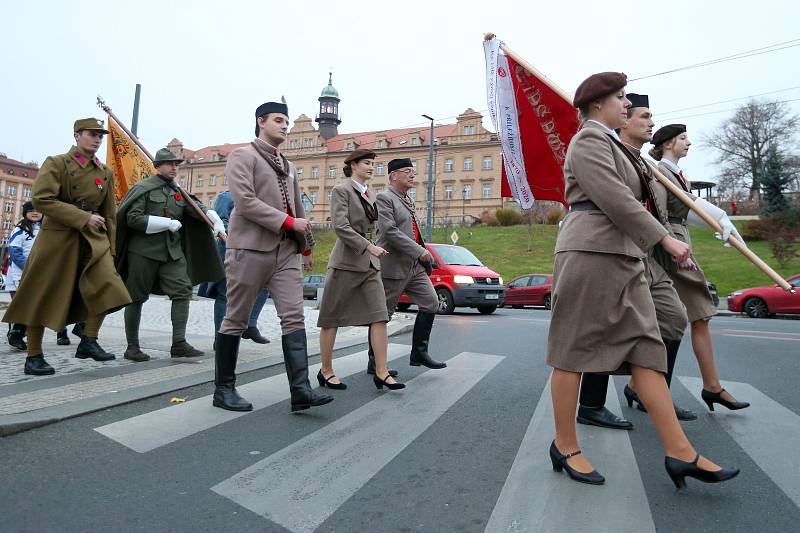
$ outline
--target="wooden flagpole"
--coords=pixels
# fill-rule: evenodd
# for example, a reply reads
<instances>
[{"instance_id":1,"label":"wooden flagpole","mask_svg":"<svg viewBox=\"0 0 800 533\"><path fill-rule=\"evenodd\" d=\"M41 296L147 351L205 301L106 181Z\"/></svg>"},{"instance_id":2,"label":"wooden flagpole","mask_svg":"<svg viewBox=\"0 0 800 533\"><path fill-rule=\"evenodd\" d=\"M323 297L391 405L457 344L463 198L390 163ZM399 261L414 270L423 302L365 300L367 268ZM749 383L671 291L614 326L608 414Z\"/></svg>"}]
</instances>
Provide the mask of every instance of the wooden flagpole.
<instances>
[{"instance_id":1,"label":"wooden flagpole","mask_svg":"<svg viewBox=\"0 0 800 533\"><path fill-rule=\"evenodd\" d=\"M111 109L99 95L97 98L97 105L113 119L143 152L143 153L152 163L154 159L151 154L141 142L113 112ZM177 180L173 180L173 184L176 188L186 200L189 205L195 212L207 225L213 229L214 224L190 196L181 186ZM225 243L226 237L222 232L216 235Z\"/></svg>"},{"instance_id":2,"label":"wooden flagpole","mask_svg":"<svg viewBox=\"0 0 800 533\"><path fill-rule=\"evenodd\" d=\"M693 200L648 161L648 165L656 179L688 207L695 212L715 231L721 234L722 230L720 224L701 208L697 206ZM796 292L793 287L742 242L731 235L728 240L730 244L783 289L793 294ZM502 42L500 47L503 52L544 83L566 101L571 102L572 97L550 80L540 71L505 45ZM488 41L495 38L494 33L486 33L484 38Z\"/></svg>"}]
</instances>

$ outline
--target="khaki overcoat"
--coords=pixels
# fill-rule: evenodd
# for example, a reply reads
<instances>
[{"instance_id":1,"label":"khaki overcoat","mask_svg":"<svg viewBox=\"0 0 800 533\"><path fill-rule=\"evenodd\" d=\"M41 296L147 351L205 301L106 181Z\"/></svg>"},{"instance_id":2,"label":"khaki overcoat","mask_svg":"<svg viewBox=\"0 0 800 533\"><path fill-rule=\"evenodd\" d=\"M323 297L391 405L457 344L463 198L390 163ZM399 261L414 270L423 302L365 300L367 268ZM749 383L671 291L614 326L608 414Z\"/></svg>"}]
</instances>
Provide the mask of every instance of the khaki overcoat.
<instances>
[{"instance_id":1,"label":"khaki overcoat","mask_svg":"<svg viewBox=\"0 0 800 533\"><path fill-rule=\"evenodd\" d=\"M32 197L34 208L44 214L43 224L26 265L19 288L3 319L7 322L46 327L58 331L66 324L77 322L91 316L112 312L132 302L114 263L116 224L116 213L113 172L97 159L82 153L74 146L68 153L49 157L45 160L34 183ZM105 227L97 230L86 225L92 211L105 218Z\"/></svg>"}]
</instances>

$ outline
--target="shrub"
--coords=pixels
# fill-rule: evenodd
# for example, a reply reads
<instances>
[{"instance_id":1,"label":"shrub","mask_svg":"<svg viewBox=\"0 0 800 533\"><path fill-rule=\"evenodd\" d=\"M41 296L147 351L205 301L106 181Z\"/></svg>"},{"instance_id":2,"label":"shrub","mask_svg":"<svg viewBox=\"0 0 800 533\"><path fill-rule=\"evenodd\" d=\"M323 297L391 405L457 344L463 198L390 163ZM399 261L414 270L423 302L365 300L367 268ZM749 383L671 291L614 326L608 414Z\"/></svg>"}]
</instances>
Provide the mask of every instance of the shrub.
<instances>
[{"instance_id":1,"label":"shrub","mask_svg":"<svg viewBox=\"0 0 800 533\"><path fill-rule=\"evenodd\" d=\"M507 209L504 208L495 210L495 216L501 226L509 226L518 225L522 223L522 215L517 211L513 209Z\"/></svg>"},{"instance_id":2,"label":"shrub","mask_svg":"<svg viewBox=\"0 0 800 533\"><path fill-rule=\"evenodd\" d=\"M498 219L493 211L486 210L481 213L481 219L482 223L488 226L498 226L499 224Z\"/></svg>"},{"instance_id":3,"label":"shrub","mask_svg":"<svg viewBox=\"0 0 800 533\"><path fill-rule=\"evenodd\" d=\"M785 268L789 261L798 256L795 246L800 235L800 232L785 225L777 231L771 234L767 238L768 244L773 256L781 268Z\"/></svg>"},{"instance_id":4,"label":"shrub","mask_svg":"<svg viewBox=\"0 0 800 533\"><path fill-rule=\"evenodd\" d=\"M546 223L549 225L557 225L562 218L563 214L562 209L550 209L546 214Z\"/></svg>"},{"instance_id":5,"label":"shrub","mask_svg":"<svg viewBox=\"0 0 800 533\"><path fill-rule=\"evenodd\" d=\"M753 241L766 240L769 235L775 233L780 227L776 220L770 217L757 220L752 220L745 222L741 232L743 238L747 241Z\"/></svg>"}]
</instances>

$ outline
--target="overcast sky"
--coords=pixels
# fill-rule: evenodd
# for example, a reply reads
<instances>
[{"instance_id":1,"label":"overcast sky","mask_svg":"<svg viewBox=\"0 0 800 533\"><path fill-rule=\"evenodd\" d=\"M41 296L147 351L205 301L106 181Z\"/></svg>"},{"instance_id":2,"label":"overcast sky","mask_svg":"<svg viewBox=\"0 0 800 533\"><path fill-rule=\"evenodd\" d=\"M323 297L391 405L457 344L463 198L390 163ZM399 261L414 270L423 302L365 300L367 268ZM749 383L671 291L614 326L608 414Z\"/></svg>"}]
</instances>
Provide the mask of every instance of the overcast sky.
<instances>
[{"instance_id":1,"label":"overcast sky","mask_svg":"<svg viewBox=\"0 0 800 533\"><path fill-rule=\"evenodd\" d=\"M622 71L634 78L800 37L797 2L787 0L634 2L567 1L479 2L281 1L99 2L32 1L7 3L3 9L2 58L3 77L0 88L0 151L15 159L43 161L47 155L65 152L72 143L71 130L75 118L103 115L94 102L99 93L129 126L136 82L143 85L138 134L152 153L176 136L189 148L250 140L255 106L285 95L293 121L301 112L314 119L320 90L327 84L329 66L340 95L341 133L423 125L422 112L446 123L469 107L485 112L486 102L483 33L490 31L570 93L588 74L608 70ZM762 55L633 82L627 90L649 94L657 125L684 121L693 140L714 129L732 111L685 117L735 107L741 100L659 117L669 111L800 86L800 46ZM715 175L711 151L697 143L682 164L694 180L710 179ZM782 100L800 99L800 88L769 95ZM791 102L792 111L800 112L800 102Z\"/></svg>"}]
</instances>

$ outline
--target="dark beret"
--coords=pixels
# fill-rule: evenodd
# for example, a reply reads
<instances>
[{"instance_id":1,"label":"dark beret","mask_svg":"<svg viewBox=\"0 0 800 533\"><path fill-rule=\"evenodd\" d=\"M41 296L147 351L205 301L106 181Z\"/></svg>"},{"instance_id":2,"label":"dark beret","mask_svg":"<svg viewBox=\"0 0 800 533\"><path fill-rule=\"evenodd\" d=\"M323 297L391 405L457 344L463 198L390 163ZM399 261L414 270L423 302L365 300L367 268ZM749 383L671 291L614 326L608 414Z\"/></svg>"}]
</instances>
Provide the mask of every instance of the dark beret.
<instances>
[{"instance_id":1,"label":"dark beret","mask_svg":"<svg viewBox=\"0 0 800 533\"><path fill-rule=\"evenodd\" d=\"M603 97L621 89L627 85L627 77L624 73L618 72L602 72L590 76L579 85L575 93L573 103L573 107L580 108L593 101Z\"/></svg>"},{"instance_id":2,"label":"dark beret","mask_svg":"<svg viewBox=\"0 0 800 533\"><path fill-rule=\"evenodd\" d=\"M268 102L258 106L255 112L255 117L257 118L266 115L270 113L280 113L288 116L288 108L287 104L279 102Z\"/></svg>"},{"instance_id":3,"label":"dark beret","mask_svg":"<svg viewBox=\"0 0 800 533\"><path fill-rule=\"evenodd\" d=\"M413 167L413 164L410 158L402 158L400 159L395 159L391 160L388 164L388 172L390 173L394 171L409 167Z\"/></svg>"},{"instance_id":4,"label":"dark beret","mask_svg":"<svg viewBox=\"0 0 800 533\"><path fill-rule=\"evenodd\" d=\"M35 210L31 201L28 201L23 204L23 216L25 216L31 211L35 211Z\"/></svg>"},{"instance_id":5,"label":"dark beret","mask_svg":"<svg viewBox=\"0 0 800 533\"><path fill-rule=\"evenodd\" d=\"M656 147L685 132L687 127L683 124L669 124L658 129L653 136L651 143Z\"/></svg>"},{"instance_id":6,"label":"dark beret","mask_svg":"<svg viewBox=\"0 0 800 533\"><path fill-rule=\"evenodd\" d=\"M631 108L642 107L649 108L649 99L648 95L642 95L635 93L627 93L626 97L631 103Z\"/></svg>"},{"instance_id":7,"label":"dark beret","mask_svg":"<svg viewBox=\"0 0 800 533\"><path fill-rule=\"evenodd\" d=\"M344 162L346 164L367 158L371 159L375 159L376 153L370 150L366 149L356 149L348 155Z\"/></svg>"}]
</instances>

